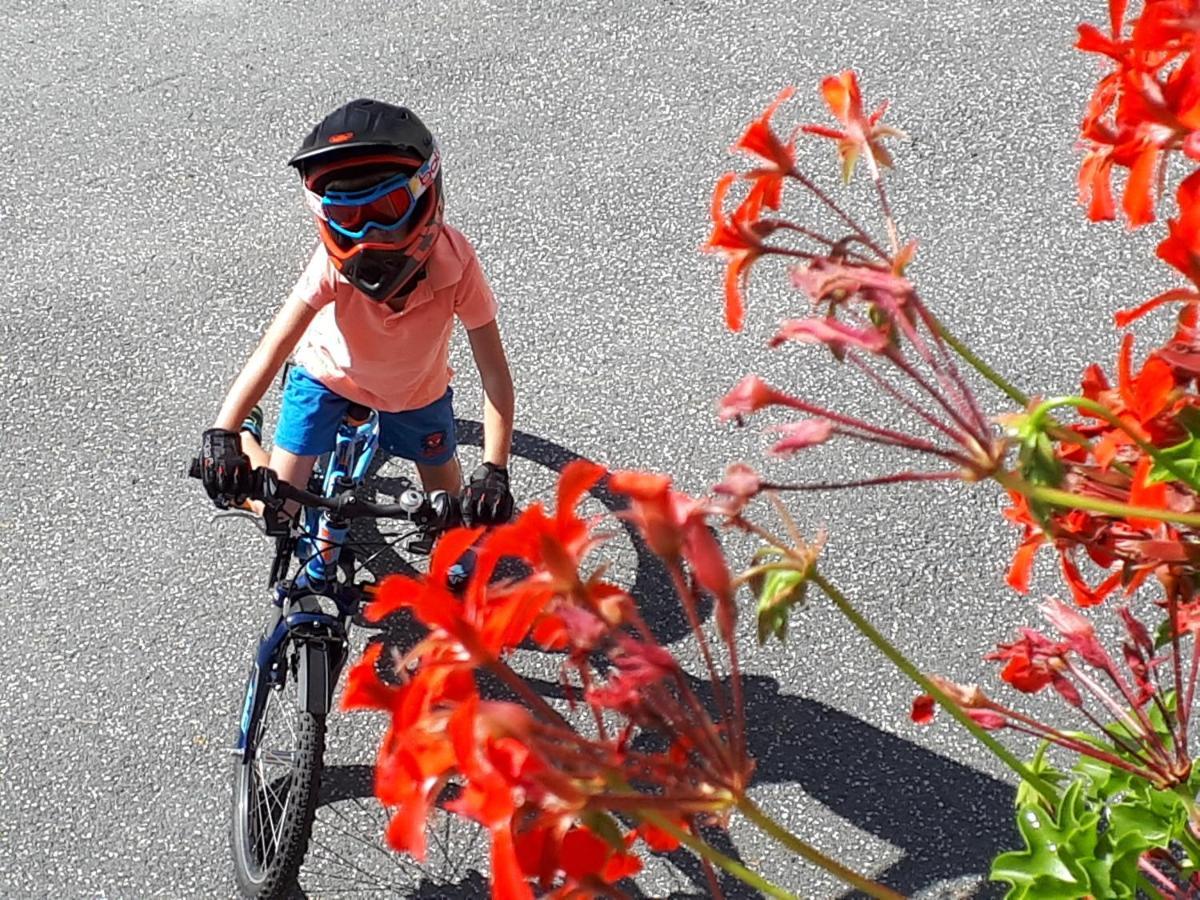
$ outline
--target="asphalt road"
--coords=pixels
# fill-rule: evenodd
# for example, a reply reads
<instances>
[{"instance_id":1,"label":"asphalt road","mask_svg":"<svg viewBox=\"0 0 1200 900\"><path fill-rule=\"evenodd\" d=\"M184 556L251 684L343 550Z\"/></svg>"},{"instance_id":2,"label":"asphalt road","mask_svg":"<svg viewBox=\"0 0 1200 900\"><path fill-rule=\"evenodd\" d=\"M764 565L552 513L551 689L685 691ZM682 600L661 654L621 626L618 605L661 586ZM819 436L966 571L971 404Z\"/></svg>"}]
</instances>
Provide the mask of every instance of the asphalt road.
<instances>
[{"instance_id":1,"label":"asphalt road","mask_svg":"<svg viewBox=\"0 0 1200 900\"><path fill-rule=\"evenodd\" d=\"M556 466L573 456L673 473L683 489L704 490L732 459L763 460L763 428L737 432L716 422L715 399L749 370L854 410L880 407L870 388L848 381L814 348L766 351L775 321L800 307L781 269L756 271L746 332L732 336L721 325L720 265L696 251L707 234L709 196L740 130L787 83L800 91L780 122L824 120L815 85L824 74L856 67L868 101L891 98L890 120L911 136L896 147L892 197L903 232L922 243L912 274L932 306L956 332L1029 391L1068 390L1088 361L1115 358L1111 313L1171 283L1150 260L1154 235L1088 225L1074 201L1075 128L1097 66L1071 48L1076 22L1103 20L1105 3L966 4L944 0L561 2L216 0L82 3L6 0L0 72L0 391L0 568L8 585L0 601L7 675L0 697L0 897L223 897L234 891L226 839L230 743L249 649L264 612L268 545L242 523L210 525L208 503L181 472L238 368L300 269L315 238L286 158L322 113L357 95L411 104L441 137L450 219L474 240L502 305L502 324L519 391L517 484L524 499L548 493ZM994 853L1012 846L1011 780L949 724L920 731L906 717L913 690L824 603L797 614L788 645L745 649L760 800L810 842L905 893L954 898L974 889ZM831 529L824 570L924 667L963 680L992 680L978 657L1033 612L1002 585L1015 535L1001 522L996 491L953 487L815 496L795 504L805 527ZM363 715L338 722L329 761L338 768L325 816L354 826L323 832L329 859L349 858L338 891L379 886L428 897L479 896L478 841L460 829L440 840L440 861L424 875L373 848L368 767L379 722ZM730 837L737 853L805 897L838 897L839 886L737 824ZM768 467L772 474L862 476L888 471L889 462L856 449ZM646 897L702 893L695 867L660 859L640 883ZM480 396L460 335L459 416L477 421ZM803 159L832 187L837 163L826 144L805 145ZM697 674L695 652L660 601L656 619ZM619 540L620 570L636 580L640 558ZM518 661L544 676L549 664L527 653ZM982 390L988 409L1004 411L1000 396Z\"/></svg>"}]
</instances>

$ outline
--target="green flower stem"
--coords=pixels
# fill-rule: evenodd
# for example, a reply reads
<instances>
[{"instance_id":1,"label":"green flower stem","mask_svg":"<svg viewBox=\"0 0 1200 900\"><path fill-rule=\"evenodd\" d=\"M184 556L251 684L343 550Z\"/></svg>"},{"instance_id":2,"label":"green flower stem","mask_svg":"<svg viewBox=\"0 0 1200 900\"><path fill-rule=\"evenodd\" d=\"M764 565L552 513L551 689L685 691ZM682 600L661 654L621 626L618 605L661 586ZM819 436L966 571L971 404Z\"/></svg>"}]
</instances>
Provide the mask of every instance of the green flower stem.
<instances>
[{"instance_id":1,"label":"green flower stem","mask_svg":"<svg viewBox=\"0 0 1200 900\"><path fill-rule=\"evenodd\" d=\"M1023 494L1029 498L1055 506L1099 512L1119 518L1130 517L1147 519L1200 529L1200 514L1179 512L1149 507L1137 506L1080 495L1064 490L1031 484L1009 474L998 474L993 476L1005 487Z\"/></svg>"},{"instance_id":2,"label":"green flower stem","mask_svg":"<svg viewBox=\"0 0 1200 900\"><path fill-rule=\"evenodd\" d=\"M958 704L927 677L864 618L838 589L813 569L810 580L819 586L859 631L863 634L906 675L940 704L951 715L1024 781L1038 792L1051 808L1056 808L1059 797L1054 787L1029 768L973 720Z\"/></svg>"},{"instance_id":3,"label":"green flower stem","mask_svg":"<svg viewBox=\"0 0 1200 900\"><path fill-rule=\"evenodd\" d=\"M1200 480L1180 468L1171 460L1162 455L1158 449L1144 440L1125 423L1105 406L1089 399L1078 396L1062 396L1048 399L1039 404L1029 416L1030 427L1040 428L1042 421L1052 409L1063 407L1071 407L1089 412L1107 421L1127 434L1140 449L1154 460L1155 464L1170 472L1179 481L1190 486L1193 490L1200 491Z\"/></svg>"},{"instance_id":4,"label":"green flower stem","mask_svg":"<svg viewBox=\"0 0 1200 900\"><path fill-rule=\"evenodd\" d=\"M765 895L780 900L799 900L798 896L779 887L694 835L680 828L667 817L655 812L644 810L637 810L633 815L670 834L694 852Z\"/></svg>"},{"instance_id":5,"label":"green flower stem","mask_svg":"<svg viewBox=\"0 0 1200 900\"><path fill-rule=\"evenodd\" d=\"M1006 380L985 363L949 332L943 324L932 313L928 313L930 319L938 336L944 341L970 365L986 379L997 387L1015 402L1023 407L1028 405L1030 398Z\"/></svg>"},{"instance_id":6,"label":"green flower stem","mask_svg":"<svg viewBox=\"0 0 1200 900\"><path fill-rule=\"evenodd\" d=\"M787 830L763 811L747 797L743 796L737 804L739 810L762 830L786 847L807 860L819 866L860 891L879 900L903 900L903 895L858 874L825 855Z\"/></svg>"}]
</instances>

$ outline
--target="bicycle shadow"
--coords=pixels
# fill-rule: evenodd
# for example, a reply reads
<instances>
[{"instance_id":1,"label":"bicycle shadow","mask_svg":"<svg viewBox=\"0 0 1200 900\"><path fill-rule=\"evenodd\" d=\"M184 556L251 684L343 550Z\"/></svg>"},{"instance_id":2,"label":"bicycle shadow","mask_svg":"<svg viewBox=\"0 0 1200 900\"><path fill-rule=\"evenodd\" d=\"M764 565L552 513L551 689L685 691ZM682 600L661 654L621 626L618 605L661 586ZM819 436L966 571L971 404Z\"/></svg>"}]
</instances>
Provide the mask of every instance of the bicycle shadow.
<instances>
[{"instance_id":1,"label":"bicycle shadow","mask_svg":"<svg viewBox=\"0 0 1200 900\"><path fill-rule=\"evenodd\" d=\"M660 641L666 646L690 634L690 628L674 593L669 576L659 558L649 550L633 525L612 515L628 509L627 499L608 490L606 479L589 490L589 495L600 502L632 547L637 558L630 593L638 598L646 620L652 624ZM381 546L387 539L375 520L365 519L354 523L350 539L364 545L380 547L364 565L377 582L387 575L396 573L416 576L421 573L411 562L392 547ZM529 461L557 475L570 463L586 458L560 445L527 432L515 431L512 440L512 456ZM384 477L377 473L392 458L381 450L376 453L366 481L367 496L372 491L394 496L402 487L401 477ZM422 630L407 617L394 617L400 621L389 624L386 634L387 641L410 646L420 638ZM459 445L482 447L483 437L482 424L473 420L455 419ZM698 610L703 620L711 613L711 604L704 600ZM377 624L356 620L356 625L377 629ZM519 468L513 472L514 482L522 478ZM537 498L544 502L550 500L549 496Z\"/></svg>"},{"instance_id":2,"label":"bicycle shadow","mask_svg":"<svg viewBox=\"0 0 1200 900\"><path fill-rule=\"evenodd\" d=\"M763 676L744 676L748 750L756 763L753 785L776 784L794 786L843 820L900 850L900 859L871 877L906 896L950 879L985 878L997 853L1020 846L1013 806L1014 787L811 698L785 693L777 679ZM669 858L699 888L706 886L705 877L693 854L678 851ZM740 882L722 873L721 888L729 898L758 896ZM710 709L714 707L711 683L690 677L691 686ZM1002 897L1005 891L999 885L981 884L971 897ZM534 685L545 696L561 696L561 689L551 682ZM728 839L715 845L729 856L741 859ZM864 896L852 890L838 896L848 899ZM726 838L719 830L711 836Z\"/></svg>"}]
</instances>

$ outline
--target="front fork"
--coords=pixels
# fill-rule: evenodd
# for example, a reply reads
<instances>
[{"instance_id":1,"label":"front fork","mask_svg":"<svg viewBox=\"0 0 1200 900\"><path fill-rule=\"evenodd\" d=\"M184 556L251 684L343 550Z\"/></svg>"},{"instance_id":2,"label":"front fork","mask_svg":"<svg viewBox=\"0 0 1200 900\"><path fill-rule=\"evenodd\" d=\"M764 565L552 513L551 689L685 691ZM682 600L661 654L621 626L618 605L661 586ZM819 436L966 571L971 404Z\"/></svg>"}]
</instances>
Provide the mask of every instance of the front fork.
<instances>
[{"instance_id":1,"label":"front fork","mask_svg":"<svg viewBox=\"0 0 1200 900\"><path fill-rule=\"evenodd\" d=\"M250 760L250 734L260 720L270 690L283 688L289 675L296 678L300 707L313 714L324 715L329 712L335 687L347 657L347 644L344 619L334 617L320 611L319 596L305 596L289 604L287 613L273 608L272 618L257 645L246 686L235 749L246 763ZM296 671L289 671L290 655L286 653L286 645L289 639L297 646Z\"/></svg>"}]
</instances>

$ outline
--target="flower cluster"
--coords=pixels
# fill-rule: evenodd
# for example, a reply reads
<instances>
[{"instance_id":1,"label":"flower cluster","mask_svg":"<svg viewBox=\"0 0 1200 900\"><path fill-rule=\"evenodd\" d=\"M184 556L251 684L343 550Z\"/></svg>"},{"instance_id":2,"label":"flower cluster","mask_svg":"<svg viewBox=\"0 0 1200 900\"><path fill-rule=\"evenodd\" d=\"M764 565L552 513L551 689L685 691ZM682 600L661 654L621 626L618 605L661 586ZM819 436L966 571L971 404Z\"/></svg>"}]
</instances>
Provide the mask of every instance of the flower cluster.
<instances>
[{"instance_id":1,"label":"flower cluster","mask_svg":"<svg viewBox=\"0 0 1200 900\"><path fill-rule=\"evenodd\" d=\"M1098 639L1091 623L1068 605L1051 598L1040 606L1045 619L1060 633L1057 641L1034 629L1022 627L1018 640L1002 644L985 658L1005 663L1000 677L1018 690L1032 694L1050 686L1064 701L1084 715L1109 746L1080 734L1061 730L994 701L976 686L963 686L935 676L934 682L985 729L1007 728L1037 737L1133 774L1162 790L1188 782L1193 767L1188 752L1188 725L1196 674L1195 653L1189 681L1162 671L1170 656L1156 648L1150 633L1126 606L1118 610L1127 638L1122 647L1124 671ZM913 702L912 719L923 725L933 720L934 699L923 693Z\"/></svg>"},{"instance_id":2,"label":"flower cluster","mask_svg":"<svg viewBox=\"0 0 1200 900\"><path fill-rule=\"evenodd\" d=\"M1052 543L1059 552L1063 573L1079 606L1095 606L1120 586L1130 594L1153 572L1172 579L1194 575L1200 556L1199 516L1200 396L1196 390L1200 366L1200 341L1196 330L1200 293L1191 288L1170 290L1115 317L1122 328L1165 303L1183 303L1174 335L1135 366L1133 334L1124 335L1113 379L1096 364L1084 371L1080 395L1036 404L1027 416L1012 419L1022 444L1022 473L1029 482L1050 487L1043 492L1013 490L1009 518L1023 528L1023 538L1009 573L1009 584L1022 592L1028 589L1030 568L1038 546ZM1113 166L1130 169L1121 206L1132 225L1154 221L1156 201L1153 186L1162 182L1169 159L1178 150L1195 161L1200 158L1200 65L1194 53L1197 36L1197 8L1186 0L1148 0L1137 19L1126 22L1126 2L1111 2L1108 34L1091 25L1080 26L1079 48L1102 55L1111 66L1093 93L1082 126L1086 154L1080 175L1082 197L1092 219L1112 219L1116 214L1110 191ZM1178 215L1168 221L1169 233L1157 253L1197 286L1195 255L1200 246L1200 173L1192 172L1178 188ZM1078 566L1080 550L1107 574L1090 584ZM1050 409L1074 406L1081 420L1063 426L1048 417ZM1066 491L1077 503L1058 504L1056 491Z\"/></svg>"},{"instance_id":3,"label":"flower cluster","mask_svg":"<svg viewBox=\"0 0 1200 900\"><path fill-rule=\"evenodd\" d=\"M1023 530L1007 583L1025 594L1038 549L1053 546L1076 607L1097 607L1118 590L1130 598L1153 577L1163 593L1150 610L1161 624L1150 630L1129 605L1116 611L1126 636L1119 655L1107 652L1084 615L1055 599L1040 607L1059 637L1028 628L986 657L1003 664L1001 679L1027 694L1051 688L1091 730L1091 734L1052 726L993 700L980 689L921 674L818 577L830 599L925 689L911 710L914 721L932 721L935 702L944 703L1031 786L1021 809L1059 835L1048 849L1079 896L1115 896L1133 888L1138 872L1166 897L1200 887L1200 818L1187 735L1200 660L1196 647L1200 608L1196 590L1200 545L1200 171L1185 176L1158 255L1191 282L1115 315L1122 329L1165 304L1183 304L1173 337L1137 361L1132 333L1121 339L1114 373L1089 365L1078 396L1029 399L962 346L927 309L906 274L915 245L901 244L880 172L892 162L878 141L896 132L880 125L885 106L866 116L853 72L824 81L821 92L840 127L802 126L783 139L770 124L791 91L782 93L734 146L756 160L749 173L723 175L714 193L708 250L726 257L725 308L728 327L741 329L750 268L771 255L792 261L791 282L810 302L811 315L783 322L769 345L820 344L928 430L918 433L844 414L748 375L721 401L721 418L739 421L768 406L796 410L807 418L784 426L773 450L784 455L842 437L902 449L939 461L932 471L906 471L844 483L773 484L741 465L718 488L740 520L749 499L759 493L939 479L998 482L1012 500L1006 516ZM1129 169L1121 208L1133 226L1152 222L1169 158L1176 151L1200 162L1200 63L1193 52L1200 34L1200 7L1191 0L1148 0L1138 18L1127 21L1125 0L1111 0L1109 32L1083 25L1078 47L1104 56L1113 68L1096 89L1083 122L1082 198L1092 219L1115 219L1111 171ZM867 159L888 239L880 242L795 167L795 141L799 132L834 139L848 180L856 158ZM809 192L832 214L835 231L824 232L781 216L783 187L793 182ZM987 419L955 361L963 360L1024 408L1021 413ZM1017 891L1037 882L1039 837L1027 835L1030 849L996 861ZM1019 763L986 732L1016 730L1044 741L1033 769ZM1069 776L1041 759L1049 743L1068 749L1081 760ZM1072 834L1095 834L1098 826L1106 831L1086 865L1076 858ZM812 576L801 560L771 558L762 571L786 569L802 584ZM742 200L728 212L729 196L739 180L750 184ZM771 594L795 605L787 585Z\"/></svg>"},{"instance_id":4,"label":"flower cluster","mask_svg":"<svg viewBox=\"0 0 1200 900\"><path fill-rule=\"evenodd\" d=\"M1080 395L1039 404L1030 415L1013 419L1022 435L1022 471L1027 481L1070 493L1082 506L1055 505L1052 491L1030 496L1011 489L1012 506L1005 515L1024 531L1008 576L1009 585L1020 592L1027 591L1036 550L1049 543L1058 551L1063 573L1077 604L1084 607L1098 604L1120 586L1129 594L1163 566L1193 570L1200 559L1200 525L1196 463L1200 452L1200 395L1189 389L1190 376L1169 362L1187 336L1184 322L1178 332L1165 347L1153 352L1136 369L1132 361L1133 335L1123 340L1114 384L1097 364L1086 370ZM1079 421L1061 425L1044 414L1055 405L1075 406L1081 414ZM1108 574L1091 584L1079 568L1080 551ZM1189 307L1185 319L1195 314Z\"/></svg>"},{"instance_id":5,"label":"flower cluster","mask_svg":"<svg viewBox=\"0 0 1200 900\"><path fill-rule=\"evenodd\" d=\"M810 417L784 426L772 451L785 455L841 436L924 454L938 462L937 471L907 471L853 484L959 478L979 480L991 474L1004 456L1005 442L997 437L960 372L941 329L903 272L915 254L915 244L900 245L881 180L880 167L892 164L881 140L901 133L880 123L887 103L865 115L856 74L847 72L823 80L821 93L840 127L806 124L797 131L834 139L848 179L858 158L866 158L890 235L887 249L795 166L795 132L787 141L774 132L771 121L780 104L793 94L788 88L747 129L734 148L755 158L756 166L741 177L751 186L733 212L726 211L726 197L739 176L729 172L718 181L712 204L713 230L704 249L726 257L726 319L731 329L741 328L744 308L743 292L753 263L770 255L793 260L792 283L810 299L812 315L784 321L769 344L775 348L789 343L820 344L920 420L927 434L909 433L827 408L771 387L756 376L745 377L721 402L720 418L739 421L767 406L782 406L803 412ZM792 181L815 195L830 212L837 230L827 234L781 217L765 218L766 211L780 209L783 185ZM800 245L772 240L781 236L798 238ZM808 484L809 489L831 487L827 484Z\"/></svg>"},{"instance_id":6,"label":"flower cluster","mask_svg":"<svg viewBox=\"0 0 1200 900\"><path fill-rule=\"evenodd\" d=\"M590 524L575 513L579 500L605 474L602 468L580 460L564 469L553 516L535 503L514 522L484 535L479 529L451 531L441 538L426 577L391 576L383 581L365 615L374 622L406 609L429 629L427 637L393 663L393 685L379 676L383 653L378 644L351 670L344 706L384 710L391 718L376 764L376 796L393 811L387 839L395 849L423 857L427 816L443 789L453 781L460 791L445 807L484 825L492 835L493 897L532 898L531 883L560 897L612 896L614 883L641 870L636 840L655 850L672 850L700 824L720 821L747 787L753 766L746 753L740 682L733 656L728 695L713 668L717 713L714 718L677 662L655 639L629 594L597 572L579 569L595 542ZM700 503L673 490L668 479L636 473L614 473L608 486L631 500L630 516L652 550L662 557L710 666L717 665L696 611L702 593L717 603L722 643L732 645L732 581ZM583 730L510 669L504 657L525 641L563 653L563 687L573 705L589 711L592 727ZM472 577L461 595L447 588L448 569L469 550L476 556ZM475 676L480 670L489 672L521 700L521 704L486 698ZM518 579L493 578L500 558L521 560L530 573ZM608 660L603 674L593 665L599 657Z\"/></svg>"},{"instance_id":7,"label":"flower cluster","mask_svg":"<svg viewBox=\"0 0 1200 900\"><path fill-rule=\"evenodd\" d=\"M745 794L751 777L735 631L735 591L745 583L759 595L759 638L786 636L786 619L813 583L922 689L911 718L925 724L940 702L1024 780L1018 822L1029 848L997 859L996 870L1023 897L1064 886L1056 896L1193 896L1200 887L1200 781L1189 754L1188 733L1200 661L1200 570L1200 171L1185 176L1158 255L1191 282L1117 314L1119 328L1166 304L1182 304L1173 337L1137 361L1132 334L1120 341L1114 373L1090 365L1077 396L1029 399L964 347L926 307L908 274L916 244L901 241L882 178L892 159L882 142L901 133L884 123L885 103L868 112L853 71L824 78L819 90L835 124L802 124L783 134L772 124L794 92L788 87L745 129L733 148L753 160L748 172L723 174L714 190L707 250L725 259L724 315L731 331L743 328L751 271L765 259L782 258L808 309L780 324L768 346L822 345L841 366L893 402L907 425L867 420L747 376L720 401L719 416L739 423L768 406L794 410L803 417L780 427L772 451L786 456L839 438L904 451L930 461L925 466L844 482L770 483L744 463L732 465L710 501L680 494L665 476L623 471L610 475L608 487L628 500L626 516L665 566L706 668L713 700L706 704L676 659L658 643L633 597L586 562L598 539L575 507L606 473L588 462L564 470L553 515L537 504L495 531L458 530L441 538L426 578L387 578L367 612L372 620L408 611L429 629L420 644L388 661L376 647L352 670L344 703L390 716L376 769L376 794L393 812L387 839L395 849L422 856L426 819L435 802L481 823L492 835L493 895L503 898L621 896L617 883L640 870L643 850L673 849L681 843L769 894L785 895L703 842L700 825L724 823L735 808L787 846L876 897L893 897L765 820ZM990 654L1005 682L1024 694L1053 690L1089 732L1046 724L971 687L919 672L815 568L822 541L805 542L777 496L780 492L949 479L997 483L1012 500L1006 515L1022 532L1007 583L1025 594L1039 549L1054 548L1073 604L1047 599L1040 608L1057 635L1026 627ZM1080 194L1093 220L1116 218L1112 170L1128 169L1120 208L1133 226L1153 222L1168 160L1175 151L1200 162L1200 5L1193 0L1147 0L1139 17L1127 19L1126 0L1109 0L1109 29L1081 26L1078 47L1109 62L1084 116ZM833 141L845 181L862 161L881 212L880 236L859 223L795 163L800 135ZM508 667L510 651L528 642L561 655L564 707L551 702ZM709 526L715 521L764 540L751 568L735 579ZM1133 599L1116 611L1125 635L1119 654L1108 651L1079 607L1099 608L1118 591ZM1006 393L1020 412L987 417L964 372L964 363ZM806 190L825 209L826 223L810 227L782 214L785 188ZM760 493L775 501L792 539L785 543L751 521L746 510ZM995 740L1001 729L1036 737L1043 745L1028 767ZM477 556L473 577L462 593L447 588L448 569L468 550ZM1064 748L1079 760L1068 773L1043 758L1049 744ZM483 691L477 673L488 672L519 704ZM497 574L501 558L520 559L529 574L509 579ZM1157 603L1134 611L1142 586L1160 586ZM700 620L705 597L715 608L715 641Z\"/></svg>"},{"instance_id":8,"label":"flower cluster","mask_svg":"<svg viewBox=\"0 0 1200 900\"><path fill-rule=\"evenodd\" d=\"M1180 149L1191 159L1200 161L1200 83L1194 51L1197 43L1196 8L1192 0L1147 0L1139 17L1133 23L1126 23L1127 0L1112 0L1108 33L1088 23L1079 27L1078 49L1103 56L1112 64L1109 72L1097 83L1082 122L1082 136L1087 152L1079 176L1081 196L1093 221L1113 219L1116 213L1111 184L1113 167L1127 168L1129 173L1122 198L1122 210L1134 226L1155 220L1155 185L1162 183L1169 152Z\"/></svg>"}]
</instances>

